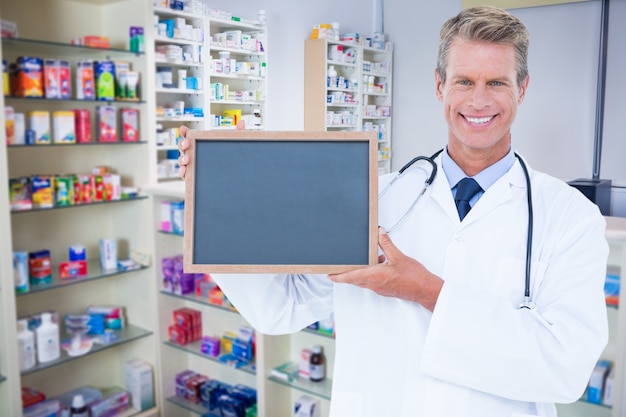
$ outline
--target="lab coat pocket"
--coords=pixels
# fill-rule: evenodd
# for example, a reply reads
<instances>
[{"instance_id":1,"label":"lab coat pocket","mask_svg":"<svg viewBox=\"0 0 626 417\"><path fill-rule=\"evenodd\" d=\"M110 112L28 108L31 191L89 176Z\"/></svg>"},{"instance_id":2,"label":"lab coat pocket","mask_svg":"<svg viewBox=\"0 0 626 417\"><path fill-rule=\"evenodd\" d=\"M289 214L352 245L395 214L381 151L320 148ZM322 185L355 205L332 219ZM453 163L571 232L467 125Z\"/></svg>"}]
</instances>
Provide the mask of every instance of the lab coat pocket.
<instances>
[{"instance_id":1,"label":"lab coat pocket","mask_svg":"<svg viewBox=\"0 0 626 417\"><path fill-rule=\"evenodd\" d=\"M364 417L363 410L364 410L363 403L364 399L362 393L356 392L333 392L331 404L330 416L335 417L335 416L340 417L346 416L355 417Z\"/></svg>"}]
</instances>

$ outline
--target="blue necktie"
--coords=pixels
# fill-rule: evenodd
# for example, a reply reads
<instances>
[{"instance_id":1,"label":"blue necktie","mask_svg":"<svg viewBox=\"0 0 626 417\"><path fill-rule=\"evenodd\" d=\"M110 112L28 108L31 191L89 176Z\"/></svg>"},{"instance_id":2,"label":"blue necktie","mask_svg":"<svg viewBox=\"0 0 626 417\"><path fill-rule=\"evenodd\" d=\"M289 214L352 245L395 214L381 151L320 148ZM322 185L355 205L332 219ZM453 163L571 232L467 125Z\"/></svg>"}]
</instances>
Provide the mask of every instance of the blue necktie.
<instances>
[{"instance_id":1,"label":"blue necktie","mask_svg":"<svg viewBox=\"0 0 626 417\"><path fill-rule=\"evenodd\" d=\"M471 208L469 202L473 196L481 190L481 188L477 182L472 178L466 177L457 183L456 188L455 202L456 204L460 219L463 220Z\"/></svg>"}]
</instances>

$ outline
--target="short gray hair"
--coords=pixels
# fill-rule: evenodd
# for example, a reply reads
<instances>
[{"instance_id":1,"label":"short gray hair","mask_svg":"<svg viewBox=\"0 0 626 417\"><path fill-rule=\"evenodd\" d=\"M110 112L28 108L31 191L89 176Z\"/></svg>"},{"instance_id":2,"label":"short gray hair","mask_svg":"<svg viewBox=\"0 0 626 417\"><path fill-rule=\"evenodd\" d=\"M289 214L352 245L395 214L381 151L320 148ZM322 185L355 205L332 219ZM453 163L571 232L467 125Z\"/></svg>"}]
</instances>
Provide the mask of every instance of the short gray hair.
<instances>
[{"instance_id":1,"label":"short gray hair","mask_svg":"<svg viewBox=\"0 0 626 417\"><path fill-rule=\"evenodd\" d=\"M444 84L446 79L446 71L450 46L455 38L470 41L496 43L510 45L515 48L517 57L517 83L519 88L528 74L528 51L530 40L528 32L524 24L517 18L505 10L490 6L481 6L462 10L457 16L451 18L443 24L440 33L439 47L436 70Z\"/></svg>"}]
</instances>

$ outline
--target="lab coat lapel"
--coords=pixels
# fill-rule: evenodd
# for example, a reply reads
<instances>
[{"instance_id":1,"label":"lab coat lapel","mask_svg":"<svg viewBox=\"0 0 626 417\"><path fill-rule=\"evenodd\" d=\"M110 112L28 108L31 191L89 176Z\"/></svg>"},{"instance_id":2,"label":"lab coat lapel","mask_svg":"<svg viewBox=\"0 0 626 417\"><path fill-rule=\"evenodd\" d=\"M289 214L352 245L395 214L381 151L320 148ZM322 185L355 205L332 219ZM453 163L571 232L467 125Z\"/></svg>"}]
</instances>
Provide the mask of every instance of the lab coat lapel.
<instances>
[{"instance_id":1,"label":"lab coat lapel","mask_svg":"<svg viewBox=\"0 0 626 417\"><path fill-rule=\"evenodd\" d=\"M468 225L481 218L487 215L499 206L509 201L514 198L514 189L519 189L526 190L526 185L525 176L521 167L520 163L516 160L512 168L493 184L481 197L467 216L466 224Z\"/></svg>"},{"instance_id":2,"label":"lab coat lapel","mask_svg":"<svg viewBox=\"0 0 626 417\"><path fill-rule=\"evenodd\" d=\"M525 176L517 159L510 170L506 173L484 193L465 219L464 225L468 225L492 211L496 207L513 198L511 188L526 188ZM442 169L432 185L432 191L430 195L450 218L460 222L448 179Z\"/></svg>"}]
</instances>

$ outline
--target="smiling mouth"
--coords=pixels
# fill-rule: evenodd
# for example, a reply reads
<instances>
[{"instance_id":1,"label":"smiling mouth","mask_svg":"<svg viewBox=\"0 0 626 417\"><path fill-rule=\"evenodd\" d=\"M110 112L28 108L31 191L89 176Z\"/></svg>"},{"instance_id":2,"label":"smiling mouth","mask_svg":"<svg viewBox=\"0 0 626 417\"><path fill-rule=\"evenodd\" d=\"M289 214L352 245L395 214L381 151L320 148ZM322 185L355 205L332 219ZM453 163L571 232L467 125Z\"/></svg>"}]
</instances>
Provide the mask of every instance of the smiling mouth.
<instances>
[{"instance_id":1,"label":"smiling mouth","mask_svg":"<svg viewBox=\"0 0 626 417\"><path fill-rule=\"evenodd\" d=\"M469 122L475 124L483 124L487 123L493 119L494 117L495 116L479 117L467 117L466 115L465 119Z\"/></svg>"}]
</instances>

